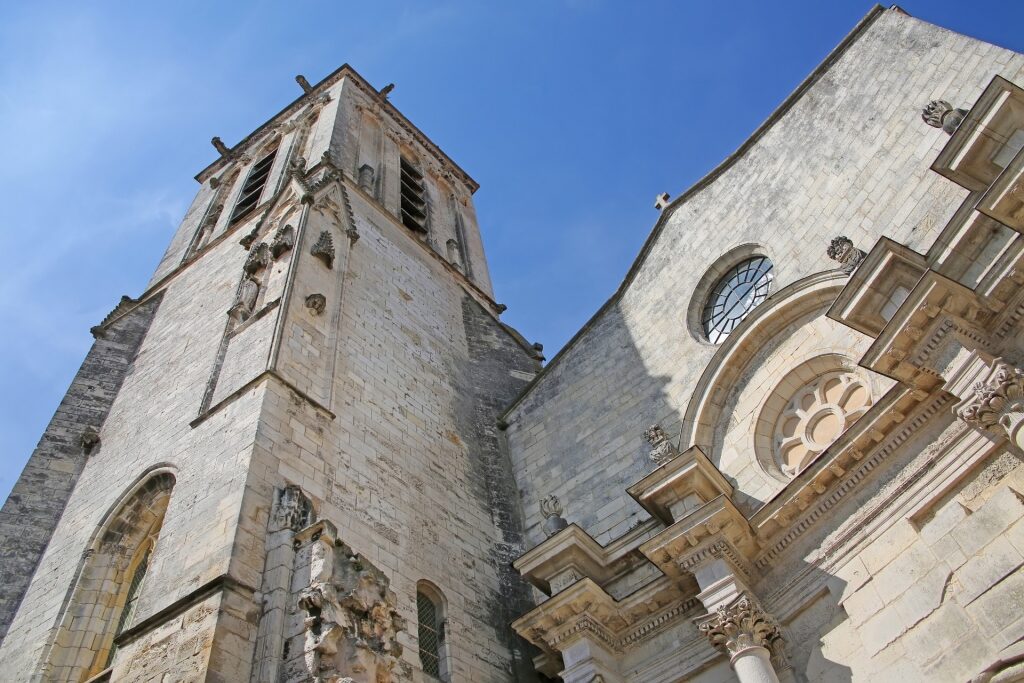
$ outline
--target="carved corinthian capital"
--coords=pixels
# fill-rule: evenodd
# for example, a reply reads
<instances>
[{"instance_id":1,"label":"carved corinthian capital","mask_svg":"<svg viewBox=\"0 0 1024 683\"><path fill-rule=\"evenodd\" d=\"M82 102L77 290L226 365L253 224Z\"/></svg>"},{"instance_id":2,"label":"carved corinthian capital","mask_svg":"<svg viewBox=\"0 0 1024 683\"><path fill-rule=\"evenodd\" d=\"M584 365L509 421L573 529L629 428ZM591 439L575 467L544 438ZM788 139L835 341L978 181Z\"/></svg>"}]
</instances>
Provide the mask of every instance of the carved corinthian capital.
<instances>
[{"instance_id":1,"label":"carved corinthian capital","mask_svg":"<svg viewBox=\"0 0 1024 683\"><path fill-rule=\"evenodd\" d=\"M1000 361L996 365L993 372L986 381L976 383L973 388L973 396L958 408L957 413L960 418L979 428L1002 435L1004 430L1009 437L1016 440L1018 430L1024 417L1024 372L1019 368Z\"/></svg>"},{"instance_id":2,"label":"carved corinthian capital","mask_svg":"<svg viewBox=\"0 0 1024 683\"><path fill-rule=\"evenodd\" d=\"M723 605L707 616L698 624L699 630L707 636L712 645L726 652L732 658L753 647L762 647L774 652L781 643L782 636L780 628L774 618L767 614L754 599L747 595L743 595L729 605Z\"/></svg>"}]
</instances>

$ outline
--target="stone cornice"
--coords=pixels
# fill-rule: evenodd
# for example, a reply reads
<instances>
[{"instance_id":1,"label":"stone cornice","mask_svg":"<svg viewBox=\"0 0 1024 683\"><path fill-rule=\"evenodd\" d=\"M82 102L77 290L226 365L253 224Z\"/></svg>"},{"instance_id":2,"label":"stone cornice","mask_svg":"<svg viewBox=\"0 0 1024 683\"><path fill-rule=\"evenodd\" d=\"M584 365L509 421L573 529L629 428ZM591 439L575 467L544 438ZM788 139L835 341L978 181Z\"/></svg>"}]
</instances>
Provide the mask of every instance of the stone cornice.
<instances>
[{"instance_id":1,"label":"stone cornice","mask_svg":"<svg viewBox=\"0 0 1024 683\"><path fill-rule=\"evenodd\" d=\"M748 561L757 551L757 543L752 530L746 519L727 496L722 495L683 516L676 522L640 547L640 551L668 576L678 577L693 570L696 566L714 557L725 557L739 571L749 577L752 569Z\"/></svg>"},{"instance_id":2,"label":"stone cornice","mask_svg":"<svg viewBox=\"0 0 1024 683\"><path fill-rule=\"evenodd\" d=\"M903 417L899 422L891 422L887 431L869 435L870 440L880 435L875 446L870 451L860 450L858 441L853 441L845 448L826 452L830 457L821 458L795 480L796 487L791 490L792 484L783 491L788 495L774 500L756 513L751 519L765 548L753 563L758 569L765 569L790 545L811 528L817 520L838 504L878 467L923 427L931 422L942 410L949 409L955 402L954 398L941 391L930 396L929 400L918 403L917 409ZM892 412L898 412L898 408L908 397L912 400L913 391L898 385L889 393L895 393ZM855 465L846 469L834 465L844 458L853 458ZM826 483L821 479L823 470L829 472L834 476ZM858 429L862 418L851 430Z\"/></svg>"},{"instance_id":3,"label":"stone cornice","mask_svg":"<svg viewBox=\"0 0 1024 683\"><path fill-rule=\"evenodd\" d=\"M677 506L691 496L699 497L699 504L709 501L720 495L731 496L734 488L697 446L693 446L656 469L626 490L650 514L667 525L673 524L675 515L679 514Z\"/></svg>"},{"instance_id":4,"label":"stone cornice","mask_svg":"<svg viewBox=\"0 0 1024 683\"><path fill-rule=\"evenodd\" d=\"M349 77L354 85L374 102L378 103L382 110L388 112L399 125L444 166L449 167L466 185L472 194L480 187L472 178L411 122L386 98L375 89L350 64L344 64L292 102L262 125L231 148L228 153L236 154L245 149L253 142L257 140L271 128L298 112L305 104L323 95L333 86L344 78ZM226 158L222 157L201 171L195 178L203 183L211 175L224 166Z\"/></svg>"},{"instance_id":5,"label":"stone cornice","mask_svg":"<svg viewBox=\"0 0 1024 683\"><path fill-rule=\"evenodd\" d=\"M618 602L589 578L585 578L540 605L514 622L511 628L547 653L556 652L584 633L599 641L612 652L620 653L638 645L677 623L684 617L700 609L699 603L691 592L681 589L677 583L663 576Z\"/></svg>"}]
</instances>

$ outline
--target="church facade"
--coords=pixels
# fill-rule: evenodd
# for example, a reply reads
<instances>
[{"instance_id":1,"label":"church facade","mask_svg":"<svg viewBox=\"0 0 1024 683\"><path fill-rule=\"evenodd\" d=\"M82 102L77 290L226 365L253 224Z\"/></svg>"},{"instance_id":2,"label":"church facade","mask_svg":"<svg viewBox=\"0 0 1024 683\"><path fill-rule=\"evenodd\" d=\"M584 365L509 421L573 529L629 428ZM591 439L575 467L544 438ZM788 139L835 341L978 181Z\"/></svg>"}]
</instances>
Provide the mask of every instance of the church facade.
<instances>
[{"instance_id":1,"label":"church facade","mask_svg":"<svg viewBox=\"0 0 1024 683\"><path fill-rule=\"evenodd\" d=\"M500 321L472 201L477 183L348 65L314 85L299 76L300 97L234 147L213 139L220 157L197 176L201 188L144 293L123 300L93 331L96 341L0 514L0 668L11 681L483 682L556 680L580 682L1024 681L1024 109L1024 56L955 33L877 6L739 150L683 195L658 197L660 218L620 288L546 367L541 349Z\"/></svg>"}]
</instances>

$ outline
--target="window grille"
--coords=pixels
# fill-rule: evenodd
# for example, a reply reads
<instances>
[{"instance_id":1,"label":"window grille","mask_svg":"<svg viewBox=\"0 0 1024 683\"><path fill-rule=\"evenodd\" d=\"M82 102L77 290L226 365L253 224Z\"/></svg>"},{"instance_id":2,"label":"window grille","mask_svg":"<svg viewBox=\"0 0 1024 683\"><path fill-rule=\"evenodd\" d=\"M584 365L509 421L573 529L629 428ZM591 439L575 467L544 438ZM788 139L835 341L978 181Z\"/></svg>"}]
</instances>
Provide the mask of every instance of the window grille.
<instances>
[{"instance_id":1,"label":"window grille","mask_svg":"<svg viewBox=\"0 0 1024 683\"><path fill-rule=\"evenodd\" d=\"M421 663L424 673L438 679L441 679L441 647L443 632L443 624L438 617L438 607L429 597L418 591L417 596L417 609L419 629L419 650Z\"/></svg>"},{"instance_id":2,"label":"window grille","mask_svg":"<svg viewBox=\"0 0 1024 683\"><path fill-rule=\"evenodd\" d=\"M401 216L402 222L407 228L419 232L428 232L425 226L426 220L426 206L423 176L407 158L400 157L401 181Z\"/></svg>"},{"instance_id":3,"label":"window grille","mask_svg":"<svg viewBox=\"0 0 1024 683\"><path fill-rule=\"evenodd\" d=\"M142 559L137 566L133 574L127 591L126 600L121 612L114 635L115 639L132 623L144 579L148 570L151 549L147 549ZM113 645L110 649L105 667L109 667L117 651L117 646Z\"/></svg>"},{"instance_id":4,"label":"window grille","mask_svg":"<svg viewBox=\"0 0 1024 683\"><path fill-rule=\"evenodd\" d=\"M234 223L245 215L258 204L261 195L270 173L276 153L276 149L253 165L243 186L231 217L231 222Z\"/></svg>"}]
</instances>

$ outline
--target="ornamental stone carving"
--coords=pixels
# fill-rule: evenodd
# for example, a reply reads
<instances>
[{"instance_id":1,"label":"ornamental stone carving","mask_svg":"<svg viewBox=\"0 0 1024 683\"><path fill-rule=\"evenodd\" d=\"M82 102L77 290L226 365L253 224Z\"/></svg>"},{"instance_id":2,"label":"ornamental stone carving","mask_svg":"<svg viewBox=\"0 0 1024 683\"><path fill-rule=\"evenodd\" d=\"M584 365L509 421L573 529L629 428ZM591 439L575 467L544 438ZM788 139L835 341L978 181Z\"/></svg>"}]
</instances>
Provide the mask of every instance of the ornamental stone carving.
<instances>
[{"instance_id":1,"label":"ornamental stone carving","mask_svg":"<svg viewBox=\"0 0 1024 683\"><path fill-rule=\"evenodd\" d=\"M375 173L374 168L368 164L363 164L358 171L358 182L360 189L369 194L373 194L374 179Z\"/></svg>"},{"instance_id":2,"label":"ornamental stone carving","mask_svg":"<svg viewBox=\"0 0 1024 683\"><path fill-rule=\"evenodd\" d=\"M315 293L306 297L305 302L306 307L315 315L319 316L323 313L326 307L326 299L324 295L319 293Z\"/></svg>"},{"instance_id":3,"label":"ornamental stone carving","mask_svg":"<svg viewBox=\"0 0 1024 683\"><path fill-rule=\"evenodd\" d=\"M660 425L654 424L644 431L644 439L652 446L649 457L655 464L659 466L664 464L671 460L679 454L678 450Z\"/></svg>"},{"instance_id":4,"label":"ornamental stone carving","mask_svg":"<svg viewBox=\"0 0 1024 683\"><path fill-rule=\"evenodd\" d=\"M243 322L249 319L254 312L259 292L259 283L250 275L246 274L240 284L236 296L235 301L229 311L229 315L238 322Z\"/></svg>"},{"instance_id":5,"label":"ornamental stone carving","mask_svg":"<svg viewBox=\"0 0 1024 683\"><path fill-rule=\"evenodd\" d=\"M1000 362L988 382L977 382L973 388L973 395L968 402L957 410L958 417L981 429L1003 435L1003 429L1010 438L1015 439L1024 417L1024 372L1019 368Z\"/></svg>"},{"instance_id":6,"label":"ornamental stone carving","mask_svg":"<svg viewBox=\"0 0 1024 683\"><path fill-rule=\"evenodd\" d=\"M278 530L289 529L296 533L310 524L313 520L313 513L312 504L299 487L294 485L290 485L280 490L271 512L271 530Z\"/></svg>"},{"instance_id":7,"label":"ornamental stone carving","mask_svg":"<svg viewBox=\"0 0 1024 683\"><path fill-rule=\"evenodd\" d=\"M552 495L540 501L540 509L545 518L543 529L547 537L551 537L568 526L567 522L562 516L563 509L557 497Z\"/></svg>"},{"instance_id":8,"label":"ornamental stone carving","mask_svg":"<svg viewBox=\"0 0 1024 683\"><path fill-rule=\"evenodd\" d=\"M327 231L322 231L317 241L311 248L311 254L319 259L325 264L328 269L332 269L335 256L335 251L331 234Z\"/></svg>"},{"instance_id":9,"label":"ornamental stone carving","mask_svg":"<svg viewBox=\"0 0 1024 683\"><path fill-rule=\"evenodd\" d=\"M271 262L271 251L269 246L264 241L253 246L250 250L243 269L246 273L251 275L268 266Z\"/></svg>"},{"instance_id":10,"label":"ornamental stone carving","mask_svg":"<svg viewBox=\"0 0 1024 683\"><path fill-rule=\"evenodd\" d=\"M293 248L295 239L295 232L293 226L286 224L278 230L273 239L270 247L272 255L276 259Z\"/></svg>"},{"instance_id":11,"label":"ornamental stone carving","mask_svg":"<svg viewBox=\"0 0 1024 683\"><path fill-rule=\"evenodd\" d=\"M853 272L866 256L865 252L855 247L852 241L845 236L836 236L831 242L827 249L826 253L829 258L838 262L843 272L849 274Z\"/></svg>"},{"instance_id":12,"label":"ornamental stone carving","mask_svg":"<svg viewBox=\"0 0 1024 683\"><path fill-rule=\"evenodd\" d=\"M837 439L849 426L863 415L873 403L870 387L862 378L852 372L834 371L819 376L795 391L776 420L773 441L774 455L777 464L787 476L793 477Z\"/></svg>"},{"instance_id":13,"label":"ornamental stone carving","mask_svg":"<svg viewBox=\"0 0 1024 683\"><path fill-rule=\"evenodd\" d=\"M100 443L100 435L98 429L95 427L90 425L85 428L80 436L79 442L85 455L89 456Z\"/></svg>"},{"instance_id":14,"label":"ornamental stone carving","mask_svg":"<svg viewBox=\"0 0 1024 683\"><path fill-rule=\"evenodd\" d=\"M942 100L933 100L922 109L922 119L930 126L941 129L948 134L952 134L967 116L968 111L961 108L954 108L949 102Z\"/></svg>"},{"instance_id":15,"label":"ornamental stone carving","mask_svg":"<svg viewBox=\"0 0 1024 683\"><path fill-rule=\"evenodd\" d=\"M739 599L728 605L723 605L707 616L698 624L698 628L709 640L712 645L734 658L750 648L760 647L772 651L777 648L777 641L781 641L782 637L781 631L776 621L762 609L758 603L748 595L742 595Z\"/></svg>"}]
</instances>

